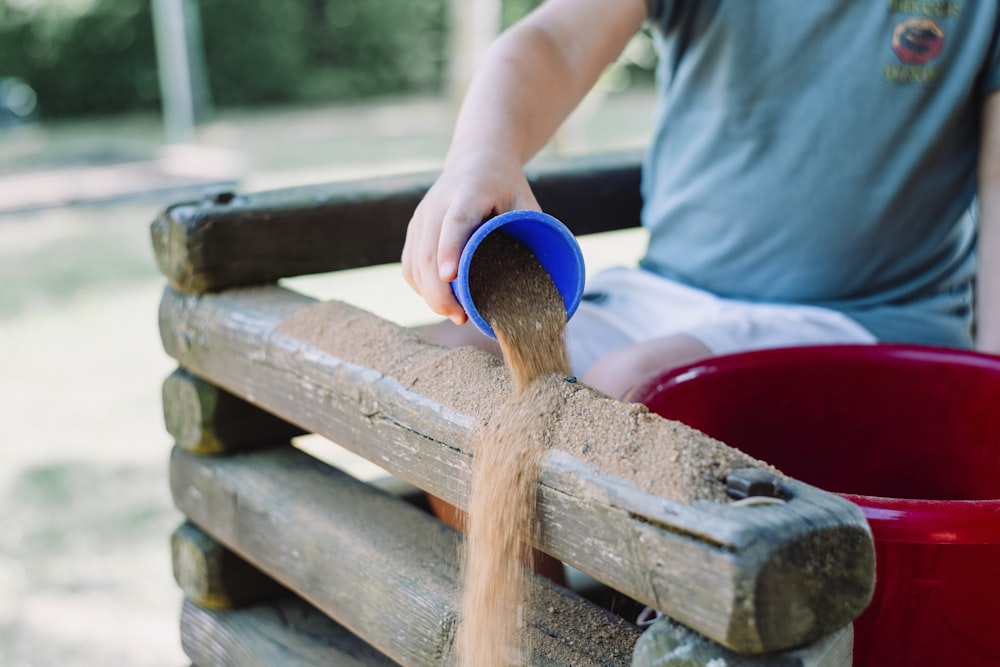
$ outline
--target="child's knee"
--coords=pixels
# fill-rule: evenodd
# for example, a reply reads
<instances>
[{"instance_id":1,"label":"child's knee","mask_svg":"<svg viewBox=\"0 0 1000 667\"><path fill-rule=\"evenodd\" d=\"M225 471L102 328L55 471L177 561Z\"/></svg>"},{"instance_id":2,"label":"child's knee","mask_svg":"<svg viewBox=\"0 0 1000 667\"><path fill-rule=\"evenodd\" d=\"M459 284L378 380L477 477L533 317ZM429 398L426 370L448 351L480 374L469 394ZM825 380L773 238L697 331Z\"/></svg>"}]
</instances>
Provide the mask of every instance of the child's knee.
<instances>
[{"instance_id":1,"label":"child's knee","mask_svg":"<svg viewBox=\"0 0 1000 667\"><path fill-rule=\"evenodd\" d=\"M583 378L584 383L600 391L620 400L625 398L632 388L642 380L644 375L640 361L641 355L634 345L615 350L601 358L589 369Z\"/></svg>"}]
</instances>

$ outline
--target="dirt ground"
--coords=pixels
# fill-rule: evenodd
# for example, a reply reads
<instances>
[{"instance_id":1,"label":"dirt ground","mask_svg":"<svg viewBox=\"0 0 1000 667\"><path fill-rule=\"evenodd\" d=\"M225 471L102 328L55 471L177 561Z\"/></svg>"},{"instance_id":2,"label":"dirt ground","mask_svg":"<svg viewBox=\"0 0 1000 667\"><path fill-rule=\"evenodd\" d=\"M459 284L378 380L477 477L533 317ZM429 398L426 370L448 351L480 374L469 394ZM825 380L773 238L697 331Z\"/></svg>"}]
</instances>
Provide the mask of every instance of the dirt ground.
<instances>
[{"instance_id":1,"label":"dirt ground","mask_svg":"<svg viewBox=\"0 0 1000 667\"><path fill-rule=\"evenodd\" d=\"M43 128L0 141L0 388L0 665L7 667L126 665L137 667L180 667L189 664L180 647L177 625L181 597L171 577L168 539L181 518L171 504L165 470L171 442L162 425L159 384L175 366L160 349L155 312L162 286L149 249L148 224L165 204L190 195L192 189L141 193L120 187L113 172L106 172L102 203L86 203L86 192L75 192L76 206L45 206L45 197L57 205L96 161L115 162L116 146L129 142L119 156L148 163L161 155L155 122L142 120ZM364 110L356 107L235 115L217 120L203 130L203 144L238 158L226 166L245 192L437 165L446 142L451 113L442 102L417 100L381 104ZM427 320L431 314L403 283L395 266L364 271L362 277L338 275L297 279L291 285L322 298L342 298L405 325ZM593 150L641 145L649 125L650 96L638 93L607 100L576 125L569 137L578 150ZM642 237L632 232L583 245L592 269L637 254ZM33 198L4 196L5 189L35 187Z\"/></svg>"}]
</instances>

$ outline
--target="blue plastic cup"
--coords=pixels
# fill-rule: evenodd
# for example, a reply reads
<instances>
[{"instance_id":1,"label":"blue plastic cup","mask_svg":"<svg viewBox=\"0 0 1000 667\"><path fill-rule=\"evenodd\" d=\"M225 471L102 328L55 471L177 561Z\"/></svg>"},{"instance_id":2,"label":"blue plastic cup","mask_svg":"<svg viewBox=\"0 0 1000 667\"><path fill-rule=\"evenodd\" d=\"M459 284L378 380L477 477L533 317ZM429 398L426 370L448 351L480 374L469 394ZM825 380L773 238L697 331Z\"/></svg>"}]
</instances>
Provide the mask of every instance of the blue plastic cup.
<instances>
[{"instance_id":1,"label":"blue plastic cup","mask_svg":"<svg viewBox=\"0 0 1000 667\"><path fill-rule=\"evenodd\" d=\"M565 225L551 215L531 210L515 210L491 218L475 231L464 248L459 261L457 277L451 284L454 293L471 320L483 333L495 339L496 335L489 323L482 317L475 305L469 290L469 272L473 257L482 241L491 233L500 230L519 241L535 255L544 269L548 272L564 302L568 320L575 312L582 297L585 279L585 269L583 255L575 237Z\"/></svg>"}]
</instances>

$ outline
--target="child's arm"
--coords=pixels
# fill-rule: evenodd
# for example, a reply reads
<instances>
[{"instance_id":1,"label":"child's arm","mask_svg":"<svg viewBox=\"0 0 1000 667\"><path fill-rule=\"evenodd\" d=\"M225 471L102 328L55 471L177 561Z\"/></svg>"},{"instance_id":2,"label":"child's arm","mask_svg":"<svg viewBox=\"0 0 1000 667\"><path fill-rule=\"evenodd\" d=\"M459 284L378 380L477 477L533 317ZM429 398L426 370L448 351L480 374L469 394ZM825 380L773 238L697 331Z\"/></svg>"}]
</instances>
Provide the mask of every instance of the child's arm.
<instances>
[{"instance_id":1,"label":"child's arm","mask_svg":"<svg viewBox=\"0 0 1000 667\"><path fill-rule=\"evenodd\" d=\"M410 222L402 258L404 277L435 311L461 325L467 316L452 294L448 282L455 278L460 251L475 228L491 215L518 208L539 208L523 174L523 166L549 139L593 85L603 70L613 61L646 19L646 0L549 0L503 35L490 48L465 97L441 175L416 210Z\"/></svg>"},{"instance_id":2,"label":"child's arm","mask_svg":"<svg viewBox=\"0 0 1000 667\"><path fill-rule=\"evenodd\" d=\"M987 99L983 113L982 143L980 152L978 193L980 209L978 243L978 263L976 300L977 322L977 350L1000 355L1000 92L995 92Z\"/></svg>"}]
</instances>

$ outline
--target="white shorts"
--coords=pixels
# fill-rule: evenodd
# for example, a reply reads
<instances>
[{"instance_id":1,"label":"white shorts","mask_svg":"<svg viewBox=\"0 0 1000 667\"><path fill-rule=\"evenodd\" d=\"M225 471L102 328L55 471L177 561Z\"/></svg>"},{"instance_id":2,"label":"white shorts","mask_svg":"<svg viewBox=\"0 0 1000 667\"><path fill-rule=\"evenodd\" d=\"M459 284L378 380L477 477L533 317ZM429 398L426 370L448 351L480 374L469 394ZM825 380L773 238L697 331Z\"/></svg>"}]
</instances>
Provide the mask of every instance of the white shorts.
<instances>
[{"instance_id":1,"label":"white shorts","mask_svg":"<svg viewBox=\"0 0 1000 667\"><path fill-rule=\"evenodd\" d=\"M715 355L768 348L823 344L876 343L876 339L868 330L842 313L821 307L751 302L720 298L708 292L684 285L641 269L613 268L598 273L588 280L584 296L578 309L567 325L566 335L573 372L581 377L599 359L612 350L636 343L683 333L701 342Z\"/></svg>"}]
</instances>

